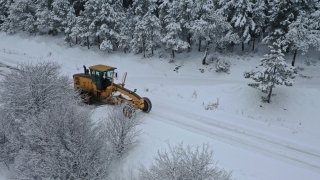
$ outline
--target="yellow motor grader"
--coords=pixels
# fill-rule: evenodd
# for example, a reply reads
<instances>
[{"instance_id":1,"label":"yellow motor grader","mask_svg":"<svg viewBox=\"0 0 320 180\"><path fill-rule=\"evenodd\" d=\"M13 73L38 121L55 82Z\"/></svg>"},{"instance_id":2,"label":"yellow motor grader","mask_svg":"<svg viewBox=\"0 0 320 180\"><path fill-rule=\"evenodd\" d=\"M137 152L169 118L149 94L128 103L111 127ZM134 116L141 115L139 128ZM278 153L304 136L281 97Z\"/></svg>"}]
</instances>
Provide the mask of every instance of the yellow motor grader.
<instances>
[{"instance_id":1,"label":"yellow motor grader","mask_svg":"<svg viewBox=\"0 0 320 180\"><path fill-rule=\"evenodd\" d=\"M150 100L145 97L141 98L140 96L136 94L136 90L132 91L124 88L127 74L126 72L123 77L122 83L114 84L114 78L118 76L115 72L117 68L105 65L99 64L98 65L90 66L88 70L84 65L84 73L75 74L73 75L74 83L74 87L81 95L86 103L90 104L96 102L100 102L103 100L108 104L117 104L126 103L123 109L123 113L128 117L130 117L139 109L147 113L151 111L152 105Z\"/></svg>"}]
</instances>

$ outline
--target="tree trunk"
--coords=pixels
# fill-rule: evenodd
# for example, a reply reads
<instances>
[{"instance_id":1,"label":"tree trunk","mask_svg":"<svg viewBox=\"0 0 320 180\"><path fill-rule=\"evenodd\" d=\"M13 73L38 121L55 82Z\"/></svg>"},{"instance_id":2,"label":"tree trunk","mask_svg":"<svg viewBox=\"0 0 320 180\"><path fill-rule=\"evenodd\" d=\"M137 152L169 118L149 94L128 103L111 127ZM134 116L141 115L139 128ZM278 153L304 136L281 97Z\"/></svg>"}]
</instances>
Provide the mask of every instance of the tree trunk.
<instances>
[{"instance_id":1,"label":"tree trunk","mask_svg":"<svg viewBox=\"0 0 320 180\"><path fill-rule=\"evenodd\" d=\"M241 43L242 45L242 53L244 50L244 43L245 39L243 39ZM245 30L245 28L244 26L241 33L243 34Z\"/></svg>"},{"instance_id":2,"label":"tree trunk","mask_svg":"<svg viewBox=\"0 0 320 180\"><path fill-rule=\"evenodd\" d=\"M270 87L270 89L269 93L267 97L267 102L270 103L271 96L272 94L272 89L274 88ZM277 68L277 66L274 66L273 76L274 76ZM272 83L274 83L273 81Z\"/></svg>"},{"instance_id":3,"label":"tree trunk","mask_svg":"<svg viewBox=\"0 0 320 180\"><path fill-rule=\"evenodd\" d=\"M242 51L244 51L244 42L242 40Z\"/></svg>"},{"instance_id":4,"label":"tree trunk","mask_svg":"<svg viewBox=\"0 0 320 180\"><path fill-rule=\"evenodd\" d=\"M267 100L268 103L270 103L270 101L272 93L272 88L271 88L268 95Z\"/></svg>"},{"instance_id":5,"label":"tree trunk","mask_svg":"<svg viewBox=\"0 0 320 180\"><path fill-rule=\"evenodd\" d=\"M255 37L253 37L253 41L252 50L253 52L255 48Z\"/></svg>"},{"instance_id":6,"label":"tree trunk","mask_svg":"<svg viewBox=\"0 0 320 180\"><path fill-rule=\"evenodd\" d=\"M202 65L206 65L206 58L208 54L209 46L210 42L208 41L207 40L206 50L205 51L205 55L202 61Z\"/></svg>"},{"instance_id":7,"label":"tree trunk","mask_svg":"<svg viewBox=\"0 0 320 180\"><path fill-rule=\"evenodd\" d=\"M144 54L143 56L145 59L145 51L146 53L145 43L143 43L143 48L142 46Z\"/></svg>"},{"instance_id":8,"label":"tree trunk","mask_svg":"<svg viewBox=\"0 0 320 180\"><path fill-rule=\"evenodd\" d=\"M153 57L154 54L154 48L152 44L151 49L151 53ZM151 41L153 44L153 27L152 29L151 33L152 31L151 36Z\"/></svg>"},{"instance_id":9,"label":"tree trunk","mask_svg":"<svg viewBox=\"0 0 320 180\"><path fill-rule=\"evenodd\" d=\"M173 48L172 50L172 59L176 58L175 57L175 54Z\"/></svg>"},{"instance_id":10,"label":"tree trunk","mask_svg":"<svg viewBox=\"0 0 320 180\"><path fill-rule=\"evenodd\" d=\"M295 49L293 58L292 62L292 66L294 66L297 53L297 49L296 51Z\"/></svg>"},{"instance_id":11,"label":"tree trunk","mask_svg":"<svg viewBox=\"0 0 320 180\"><path fill-rule=\"evenodd\" d=\"M192 51L191 50L191 35L192 34L188 33L187 42L189 43L188 52Z\"/></svg>"},{"instance_id":12,"label":"tree trunk","mask_svg":"<svg viewBox=\"0 0 320 180\"><path fill-rule=\"evenodd\" d=\"M231 45L231 52L233 52L235 44L232 40Z\"/></svg>"},{"instance_id":13,"label":"tree trunk","mask_svg":"<svg viewBox=\"0 0 320 180\"><path fill-rule=\"evenodd\" d=\"M201 39L199 37L199 41L198 52L202 51L201 50Z\"/></svg>"},{"instance_id":14,"label":"tree trunk","mask_svg":"<svg viewBox=\"0 0 320 180\"><path fill-rule=\"evenodd\" d=\"M89 50L90 48L89 41L89 37L87 35L87 44Z\"/></svg>"},{"instance_id":15,"label":"tree trunk","mask_svg":"<svg viewBox=\"0 0 320 180\"><path fill-rule=\"evenodd\" d=\"M100 50L100 36L98 35L97 39L98 37L98 47Z\"/></svg>"},{"instance_id":16,"label":"tree trunk","mask_svg":"<svg viewBox=\"0 0 320 180\"><path fill-rule=\"evenodd\" d=\"M151 50L152 57L154 54L154 50L152 45Z\"/></svg>"}]
</instances>

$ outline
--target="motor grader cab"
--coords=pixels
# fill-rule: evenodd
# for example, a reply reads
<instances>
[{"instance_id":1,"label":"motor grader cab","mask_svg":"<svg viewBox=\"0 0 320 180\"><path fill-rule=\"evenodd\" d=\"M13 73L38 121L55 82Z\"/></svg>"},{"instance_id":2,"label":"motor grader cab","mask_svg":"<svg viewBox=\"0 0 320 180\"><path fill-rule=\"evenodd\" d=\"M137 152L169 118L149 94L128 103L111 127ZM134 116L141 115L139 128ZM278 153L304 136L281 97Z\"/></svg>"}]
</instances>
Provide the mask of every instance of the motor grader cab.
<instances>
[{"instance_id":1,"label":"motor grader cab","mask_svg":"<svg viewBox=\"0 0 320 180\"><path fill-rule=\"evenodd\" d=\"M103 101L108 104L116 104L127 103L124 107L123 111L126 116L130 117L139 109L147 113L151 111L152 106L151 102L148 98L144 97L142 98L133 91L124 88L127 73L125 73L123 79L122 83L115 84L114 79L117 74L115 71L117 68L100 64L92 66L90 66L88 70L84 65L84 73L75 74L73 75L74 83L74 88L80 93L84 100L86 102L90 104L95 102L99 102Z\"/></svg>"}]
</instances>

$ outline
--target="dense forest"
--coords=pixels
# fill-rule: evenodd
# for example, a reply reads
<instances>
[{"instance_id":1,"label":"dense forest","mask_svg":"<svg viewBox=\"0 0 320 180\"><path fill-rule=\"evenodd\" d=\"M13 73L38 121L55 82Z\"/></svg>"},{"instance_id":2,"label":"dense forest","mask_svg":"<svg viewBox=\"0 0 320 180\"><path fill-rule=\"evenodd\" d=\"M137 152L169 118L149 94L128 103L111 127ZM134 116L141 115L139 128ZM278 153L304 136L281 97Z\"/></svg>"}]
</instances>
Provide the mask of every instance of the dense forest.
<instances>
[{"instance_id":1,"label":"dense forest","mask_svg":"<svg viewBox=\"0 0 320 180\"><path fill-rule=\"evenodd\" d=\"M256 41L271 45L275 41L288 51L294 54L292 65L298 51L307 52L311 46L320 51L320 0L314 0L121 0L0 0L0 24L1 30L10 34L20 31L26 31L33 35L50 34L54 35L63 34L65 42L71 45L77 44L88 47L95 46L102 50L111 52L120 49L125 52L132 51L138 53L152 55L157 47L165 47L170 53L173 60L175 57L175 53L183 51L192 51L191 47L197 41L198 47L193 49L200 51L200 47L205 47L205 54L211 48L226 49L232 49L234 45L239 45L244 52L245 48L254 50ZM207 63L204 57L203 64Z\"/></svg>"}]
</instances>

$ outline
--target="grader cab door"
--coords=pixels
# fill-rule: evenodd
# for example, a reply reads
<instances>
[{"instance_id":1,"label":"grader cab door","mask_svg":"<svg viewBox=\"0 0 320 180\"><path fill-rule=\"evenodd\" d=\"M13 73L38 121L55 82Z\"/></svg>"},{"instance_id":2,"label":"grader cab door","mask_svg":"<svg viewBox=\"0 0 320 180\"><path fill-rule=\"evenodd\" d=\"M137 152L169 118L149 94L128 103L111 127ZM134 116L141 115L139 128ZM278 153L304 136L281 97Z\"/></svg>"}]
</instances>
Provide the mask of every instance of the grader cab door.
<instances>
[{"instance_id":1,"label":"grader cab door","mask_svg":"<svg viewBox=\"0 0 320 180\"><path fill-rule=\"evenodd\" d=\"M114 70L111 70L102 72L95 70L91 70L91 75L93 83L96 85L97 89L97 90L101 91L106 89L106 88L112 84L112 80L114 72Z\"/></svg>"}]
</instances>

